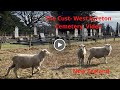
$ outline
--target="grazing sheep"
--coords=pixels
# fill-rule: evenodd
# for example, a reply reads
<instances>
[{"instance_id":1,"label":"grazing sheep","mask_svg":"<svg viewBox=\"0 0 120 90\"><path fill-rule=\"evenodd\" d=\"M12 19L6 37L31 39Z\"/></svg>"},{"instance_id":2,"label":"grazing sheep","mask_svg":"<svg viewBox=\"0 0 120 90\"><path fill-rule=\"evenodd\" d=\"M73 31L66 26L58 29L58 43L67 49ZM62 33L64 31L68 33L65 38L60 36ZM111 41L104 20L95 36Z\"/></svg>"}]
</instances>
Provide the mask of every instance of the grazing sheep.
<instances>
[{"instance_id":1,"label":"grazing sheep","mask_svg":"<svg viewBox=\"0 0 120 90\"><path fill-rule=\"evenodd\" d=\"M79 65L82 65L80 66L84 65L84 61L86 54L86 52L85 45L81 44L80 46L79 44L79 49L77 55L78 53Z\"/></svg>"},{"instance_id":2,"label":"grazing sheep","mask_svg":"<svg viewBox=\"0 0 120 90\"><path fill-rule=\"evenodd\" d=\"M26 68L30 68L31 66L32 70L32 74L33 76L33 72L34 68L36 68L38 72L40 70L39 65L39 63L41 67L41 65L44 60L45 56L50 54L50 52L45 49L42 50L41 51L41 52L37 54L19 54L13 57L12 59L13 63L12 64L9 68L6 75L4 76L7 76L12 68L14 68L14 71L16 78L20 78L19 77L17 74L17 70L20 68L25 69Z\"/></svg>"},{"instance_id":3,"label":"grazing sheep","mask_svg":"<svg viewBox=\"0 0 120 90\"><path fill-rule=\"evenodd\" d=\"M105 63L108 63L106 57L110 55L112 50L112 48L110 44L106 44L102 47L93 47L88 51L90 51L90 55L89 55L87 63L88 64L90 65L91 59L94 57L98 59L104 57L105 61Z\"/></svg>"}]
</instances>

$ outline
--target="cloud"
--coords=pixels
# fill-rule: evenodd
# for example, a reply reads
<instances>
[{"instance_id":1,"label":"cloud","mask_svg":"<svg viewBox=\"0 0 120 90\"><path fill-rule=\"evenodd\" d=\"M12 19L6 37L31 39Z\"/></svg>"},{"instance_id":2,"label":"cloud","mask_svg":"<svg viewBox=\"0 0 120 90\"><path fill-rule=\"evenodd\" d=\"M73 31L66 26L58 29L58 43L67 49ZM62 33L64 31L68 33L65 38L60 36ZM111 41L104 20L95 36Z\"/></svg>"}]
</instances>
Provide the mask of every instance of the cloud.
<instances>
[{"instance_id":1,"label":"cloud","mask_svg":"<svg viewBox=\"0 0 120 90\"><path fill-rule=\"evenodd\" d=\"M114 30L115 28L116 30L116 25L118 21L120 24L120 11L96 11L94 14L99 17L111 17L113 19L110 21L101 21L102 24L103 22L106 26L108 24L112 26Z\"/></svg>"}]
</instances>

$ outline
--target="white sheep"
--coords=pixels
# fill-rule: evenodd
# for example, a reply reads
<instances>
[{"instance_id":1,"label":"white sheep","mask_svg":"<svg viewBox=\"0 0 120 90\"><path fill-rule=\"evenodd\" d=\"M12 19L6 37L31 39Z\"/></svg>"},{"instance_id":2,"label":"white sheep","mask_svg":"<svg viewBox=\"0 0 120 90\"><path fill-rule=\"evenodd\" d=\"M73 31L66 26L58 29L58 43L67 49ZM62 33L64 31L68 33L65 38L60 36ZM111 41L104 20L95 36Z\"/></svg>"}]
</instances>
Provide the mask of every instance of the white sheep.
<instances>
[{"instance_id":1,"label":"white sheep","mask_svg":"<svg viewBox=\"0 0 120 90\"><path fill-rule=\"evenodd\" d=\"M84 62L86 54L86 50L85 45L81 44L80 46L79 44L79 49L77 54L78 56L79 61L79 65L82 65L80 66L84 65Z\"/></svg>"},{"instance_id":2,"label":"white sheep","mask_svg":"<svg viewBox=\"0 0 120 90\"><path fill-rule=\"evenodd\" d=\"M94 57L98 59L104 57L105 61L105 63L109 63L107 62L107 58L106 57L110 55L112 50L112 48L110 44L106 44L102 47L93 47L89 50L90 52L90 54L88 58L87 64L89 64L90 66L91 59Z\"/></svg>"},{"instance_id":3,"label":"white sheep","mask_svg":"<svg viewBox=\"0 0 120 90\"><path fill-rule=\"evenodd\" d=\"M30 68L31 66L32 70L32 74L33 76L33 72L34 68L36 68L38 72L40 70L39 66L41 66L42 62L43 62L46 55L50 55L50 52L45 49L44 49L39 52L41 53L35 54L19 54L13 57L12 59L13 63L12 64L9 68L6 75L4 76L7 76L12 68L14 68L14 71L16 78L20 78L19 77L17 74L17 70L20 68L25 69L26 68Z\"/></svg>"}]
</instances>

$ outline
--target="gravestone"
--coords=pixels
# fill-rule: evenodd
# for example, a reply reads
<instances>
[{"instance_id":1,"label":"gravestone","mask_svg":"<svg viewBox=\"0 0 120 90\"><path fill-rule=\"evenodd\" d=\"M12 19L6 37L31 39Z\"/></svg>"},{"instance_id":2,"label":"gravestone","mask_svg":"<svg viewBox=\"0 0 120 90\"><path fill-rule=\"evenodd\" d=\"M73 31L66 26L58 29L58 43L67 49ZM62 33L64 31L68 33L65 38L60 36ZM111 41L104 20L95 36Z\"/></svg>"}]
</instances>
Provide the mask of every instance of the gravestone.
<instances>
[{"instance_id":1,"label":"gravestone","mask_svg":"<svg viewBox=\"0 0 120 90\"><path fill-rule=\"evenodd\" d=\"M37 27L34 27L34 35L37 35Z\"/></svg>"},{"instance_id":2,"label":"gravestone","mask_svg":"<svg viewBox=\"0 0 120 90\"><path fill-rule=\"evenodd\" d=\"M99 28L99 36L101 36L101 28Z\"/></svg>"},{"instance_id":3,"label":"gravestone","mask_svg":"<svg viewBox=\"0 0 120 90\"><path fill-rule=\"evenodd\" d=\"M58 28L56 28L56 36L58 36Z\"/></svg>"},{"instance_id":4,"label":"gravestone","mask_svg":"<svg viewBox=\"0 0 120 90\"><path fill-rule=\"evenodd\" d=\"M78 29L75 29L74 36L74 37L78 37Z\"/></svg>"},{"instance_id":5,"label":"gravestone","mask_svg":"<svg viewBox=\"0 0 120 90\"><path fill-rule=\"evenodd\" d=\"M15 28L14 37L17 38L19 37L19 30L17 26Z\"/></svg>"},{"instance_id":6,"label":"gravestone","mask_svg":"<svg viewBox=\"0 0 120 90\"><path fill-rule=\"evenodd\" d=\"M69 35L69 33L71 32L67 31L67 35Z\"/></svg>"},{"instance_id":7,"label":"gravestone","mask_svg":"<svg viewBox=\"0 0 120 90\"><path fill-rule=\"evenodd\" d=\"M96 32L95 28L93 31L93 35L95 36Z\"/></svg>"},{"instance_id":8,"label":"gravestone","mask_svg":"<svg viewBox=\"0 0 120 90\"><path fill-rule=\"evenodd\" d=\"M90 36L92 36L92 29L90 29Z\"/></svg>"},{"instance_id":9,"label":"gravestone","mask_svg":"<svg viewBox=\"0 0 120 90\"><path fill-rule=\"evenodd\" d=\"M111 31L111 36L113 36L113 33Z\"/></svg>"},{"instance_id":10,"label":"gravestone","mask_svg":"<svg viewBox=\"0 0 120 90\"><path fill-rule=\"evenodd\" d=\"M88 36L88 32L86 28L84 28L84 37L87 37Z\"/></svg>"}]
</instances>

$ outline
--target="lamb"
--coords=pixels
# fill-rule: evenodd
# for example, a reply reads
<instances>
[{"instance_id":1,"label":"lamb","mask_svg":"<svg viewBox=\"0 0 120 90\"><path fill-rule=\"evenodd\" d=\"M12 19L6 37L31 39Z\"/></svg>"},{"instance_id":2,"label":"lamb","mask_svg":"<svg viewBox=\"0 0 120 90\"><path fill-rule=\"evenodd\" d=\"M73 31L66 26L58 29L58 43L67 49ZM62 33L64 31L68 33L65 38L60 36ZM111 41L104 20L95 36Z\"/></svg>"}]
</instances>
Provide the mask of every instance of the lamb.
<instances>
[{"instance_id":1,"label":"lamb","mask_svg":"<svg viewBox=\"0 0 120 90\"><path fill-rule=\"evenodd\" d=\"M13 63L12 64L9 68L6 75L4 76L7 76L12 68L14 68L14 71L16 78L20 78L19 77L17 74L17 70L20 68L25 69L26 68L30 68L31 66L32 70L32 76L34 73L33 72L34 68L36 68L38 72L40 70L39 66L41 66L42 62L43 62L46 55L50 55L50 52L45 49L41 50L38 54L19 54L13 57L12 59Z\"/></svg>"},{"instance_id":2,"label":"lamb","mask_svg":"<svg viewBox=\"0 0 120 90\"><path fill-rule=\"evenodd\" d=\"M90 52L90 54L88 58L87 64L90 65L91 59L94 57L98 59L104 57L106 65L108 63L107 60L107 58L106 57L110 55L112 50L112 46L110 44L106 44L102 47L93 47L89 50Z\"/></svg>"},{"instance_id":3,"label":"lamb","mask_svg":"<svg viewBox=\"0 0 120 90\"><path fill-rule=\"evenodd\" d=\"M77 54L78 56L79 61L79 65L82 65L80 66L84 65L84 61L86 54L86 49L84 44L79 45L79 47L80 47Z\"/></svg>"}]
</instances>

